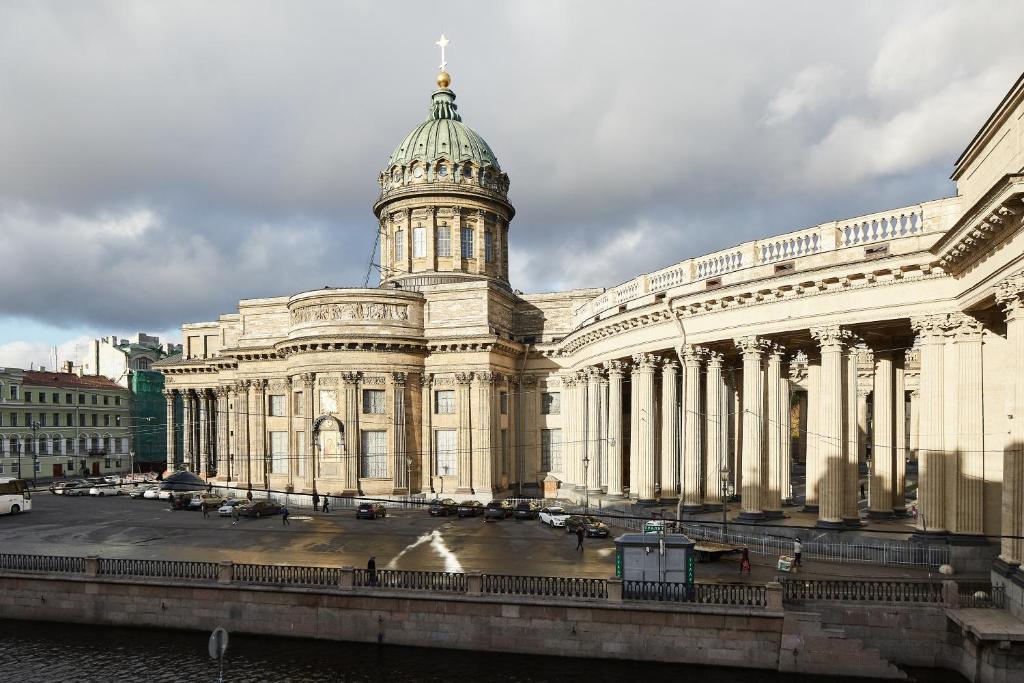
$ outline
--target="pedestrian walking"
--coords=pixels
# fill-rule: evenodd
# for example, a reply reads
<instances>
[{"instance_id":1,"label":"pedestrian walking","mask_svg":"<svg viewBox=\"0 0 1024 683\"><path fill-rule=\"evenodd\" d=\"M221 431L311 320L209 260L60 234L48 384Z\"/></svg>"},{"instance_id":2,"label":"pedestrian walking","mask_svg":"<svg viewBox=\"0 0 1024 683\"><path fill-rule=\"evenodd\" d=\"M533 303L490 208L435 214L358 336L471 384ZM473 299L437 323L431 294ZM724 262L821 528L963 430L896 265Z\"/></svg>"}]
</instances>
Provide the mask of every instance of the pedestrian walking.
<instances>
[{"instance_id":1,"label":"pedestrian walking","mask_svg":"<svg viewBox=\"0 0 1024 683\"><path fill-rule=\"evenodd\" d=\"M583 543L585 536L585 532L582 526L577 529L576 534L578 542L576 549L582 552L584 548L583 547Z\"/></svg>"},{"instance_id":2,"label":"pedestrian walking","mask_svg":"<svg viewBox=\"0 0 1024 683\"><path fill-rule=\"evenodd\" d=\"M322 510L325 514L329 512L329 508L328 499L325 495L322 506Z\"/></svg>"},{"instance_id":3,"label":"pedestrian walking","mask_svg":"<svg viewBox=\"0 0 1024 683\"><path fill-rule=\"evenodd\" d=\"M377 576L376 567L375 556L371 556L367 564L368 581L370 586L377 586Z\"/></svg>"},{"instance_id":4,"label":"pedestrian walking","mask_svg":"<svg viewBox=\"0 0 1024 683\"><path fill-rule=\"evenodd\" d=\"M802 554L802 544L798 536L794 541L793 547L794 559L794 566L802 567L802 562L801 558Z\"/></svg>"},{"instance_id":5,"label":"pedestrian walking","mask_svg":"<svg viewBox=\"0 0 1024 683\"><path fill-rule=\"evenodd\" d=\"M201 502L201 509L204 520L205 519L209 517L209 509L206 501Z\"/></svg>"},{"instance_id":6,"label":"pedestrian walking","mask_svg":"<svg viewBox=\"0 0 1024 683\"><path fill-rule=\"evenodd\" d=\"M239 505L234 505L231 509L232 525L237 525L240 517Z\"/></svg>"},{"instance_id":7,"label":"pedestrian walking","mask_svg":"<svg viewBox=\"0 0 1024 683\"><path fill-rule=\"evenodd\" d=\"M290 525L289 518L290 513L287 507L282 507L281 515L282 521L283 526L287 526Z\"/></svg>"},{"instance_id":8,"label":"pedestrian walking","mask_svg":"<svg viewBox=\"0 0 1024 683\"><path fill-rule=\"evenodd\" d=\"M315 491L312 497L314 511L319 511L320 499L319 495Z\"/></svg>"},{"instance_id":9,"label":"pedestrian walking","mask_svg":"<svg viewBox=\"0 0 1024 683\"><path fill-rule=\"evenodd\" d=\"M749 555L749 548L746 546L743 546L741 553L739 573L742 575L745 569L748 576L751 572L751 565Z\"/></svg>"},{"instance_id":10,"label":"pedestrian walking","mask_svg":"<svg viewBox=\"0 0 1024 683\"><path fill-rule=\"evenodd\" d=\"M866 493L866 491L864 483L860 483L860 495L861 499L865 499L867 498Z\"/></svg>"},{"instance_id":11,"label":"pedestrian walking","mask_svg":"<svg viewBox=\"0 0 1024 683\"><path fill-rule=\"evenodd\" d=\"M253 496L251 488L247 490L247 500L251 502L253 500Z\"/></svg>"}]
</instances>

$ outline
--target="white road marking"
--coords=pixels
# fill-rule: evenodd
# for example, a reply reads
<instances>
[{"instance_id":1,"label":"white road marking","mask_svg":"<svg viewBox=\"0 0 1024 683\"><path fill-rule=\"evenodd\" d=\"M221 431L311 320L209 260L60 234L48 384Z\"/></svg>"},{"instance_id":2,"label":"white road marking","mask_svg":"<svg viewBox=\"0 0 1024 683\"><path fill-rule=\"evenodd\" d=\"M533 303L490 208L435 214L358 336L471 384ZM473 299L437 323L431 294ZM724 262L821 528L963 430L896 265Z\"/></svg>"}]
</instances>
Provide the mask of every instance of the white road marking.
<instances>
[{"instance_id":1,"label":"white road marking","mask_svg":"<svg viewBox=\"0 0 1024 683\"><path fill-rule=\"evenodd\" d=\"M430 532L422 535L414 542L398 553L388 564L386 568L391 569L396 569L398 560L410 550L418 546L429 542L430 546L445 560L445 571L450 572L462 572L463 568L454 554L447 547L439 530L435 529Z\"/></svg>"}]
</instances>

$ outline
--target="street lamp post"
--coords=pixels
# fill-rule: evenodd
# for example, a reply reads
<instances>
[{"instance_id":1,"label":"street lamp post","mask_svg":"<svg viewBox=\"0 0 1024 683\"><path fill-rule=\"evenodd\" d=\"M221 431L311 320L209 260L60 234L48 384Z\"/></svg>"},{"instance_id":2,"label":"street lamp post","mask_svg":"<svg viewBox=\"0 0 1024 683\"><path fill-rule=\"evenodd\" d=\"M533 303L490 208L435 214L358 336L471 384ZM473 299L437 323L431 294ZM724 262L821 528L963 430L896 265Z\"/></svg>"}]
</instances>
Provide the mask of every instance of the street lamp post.
<instances>
[{"instance_id":1,"label":"street lamp post","mask_svg":"<svg viewBox=\"0 0 1024 683\"><path fill-rule=\"evenodd\" d=\"M443 466L444 473L441 477L441 489L440 493L443 495L444 480L448 475L449 467L447 464Z\"/></svg>"},{"instance_id":2,"label":"street lamp post","mask_svg":"<svg viewBox=\"0 0 1024 683\"><path fill-rule=\"evenodd\" d=\"M585 453L582 460L583 470L583 475L585 495L585 513L589 514L589 486L587 485L588 479L587 473L590 460Z\"/></svg>"},{"instance_id":3,"label":"street lamp post","mask_svg":"<svg viewBox=\"0 0 1024 683\"><path fill-rule=\"evenodd\" d=\"M727 509L728 497L727 499L729 471L727 467L723 467L720 472L721 480L721 496L723 519L722 518L723 528L723 535L722 539L725 543L725 536L728 530L727 523Z\"/></svg>"},{"instance_id":4,"label":"street lamp post","mask_svg":"<svg viewBox=\"0 0 1024 683\"><path fill-rule=\"evenodd\" d=\"M38 443L37 434L41 426L38 421L33 421L31 424L31 428L33 436L32 441L33 469L33 481L35 481L37 477L38 463Z\"/></svg>"}]
</instances>

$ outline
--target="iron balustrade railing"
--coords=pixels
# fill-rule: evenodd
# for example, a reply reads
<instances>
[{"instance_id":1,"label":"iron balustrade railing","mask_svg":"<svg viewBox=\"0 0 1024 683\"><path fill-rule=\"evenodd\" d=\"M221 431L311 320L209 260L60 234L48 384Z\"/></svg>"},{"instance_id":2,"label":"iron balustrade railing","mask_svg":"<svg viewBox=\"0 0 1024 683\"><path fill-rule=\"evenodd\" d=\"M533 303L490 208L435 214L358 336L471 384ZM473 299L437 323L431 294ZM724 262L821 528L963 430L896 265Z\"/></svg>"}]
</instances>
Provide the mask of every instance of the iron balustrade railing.
<instances>
[{"instance_id":1,"label":"iron balustrade railing","mask_svg":"<svg viewBox=\"0 0 1024 683\"><path fill-rule=\"evenodd\" d=\"M250 564L235 564L233 570L233 580L244 583L275 585L320 586L337 586L339 582L340 569L330 567L278 565Z\"/></svg>"},{"instance_id":2,"label":"iron balustrade railing","mask_svg":"<svg viewBox=\"0 0 1024 683\"><path fill-rule=\"evenodd\" d=\"M958 600L960 608L1003 608L1005 604L1005 587L997 585L993 586L990 582L958 582Z\"/></svg>"},{"instance_id":3,"label":"iron balustrade railing","mask_svg":"<svg viewBox=\"0 0 1024 683\"><path fill-rule=\"evenodd\" d=\"M19 572L47 572L80 574L85 572L85 560L81 557L36 555L22 554L0 554L0 570Z\"/></svg>"},{"instance_id":4,"label":"iron balustrade railing","mask_svg":"<svg viewBox=\"0 0 1024 683\"><path fill-rule=\"evenodd\" d=\"M481 576L481 589L483 594L492 594L564 597L602 599L607 598L607 580L595 578L502 575L486 574Z\"/></svg>"},{"instance_id":5,"label":"iron balustrade railing","mask_svg":"<svg viewBox=\"0 0 1024 683\"><path fill-rule=\"evenodd\" d=\"M359 587L371 586L380 588L418 590L446 592L465 592L467 583L465 574L452 572L414 571L382 569L371 572L365 569L354 569L353 585Z\"/></svg>"},{"instance_id":6,"label":"iron balustrade railing","mask_svg":"<svg viewBox=\"0 0 1024 683\"><path fill-rule=\"evenodd\" d=\"M942 603L942 583L938 581L863 580L852 580L782 579L784 601L827 601L860 602L864 601L898 603Z\"/></svg>"},{"instance_id":7,"label":"iron balustrade railing","mask_svg":"<svg viewBox=\"0 0 1024 683\"><path fill-rule=\"evenodd\" d=\"M692 584L650 581L623 581L623 598L633 600L649 600L665 602L682 602L699 604L762 607L767 606L767 595L765 586L745 584L726 584L698 583Z\"/></svg>"},{"instance_id":8,"label":"iron balustrade railing","mask_svg":"<svg viewBox=\"0 0 1024 683\"><path fill-rule=\"evenodd\" d=\"M178 561L138 559L124 559L98 558L98 575L107 576L157 578L166 578L215 581L218 577L219 569L218 563L210 562Z\"/></svg>"}]
</instances>

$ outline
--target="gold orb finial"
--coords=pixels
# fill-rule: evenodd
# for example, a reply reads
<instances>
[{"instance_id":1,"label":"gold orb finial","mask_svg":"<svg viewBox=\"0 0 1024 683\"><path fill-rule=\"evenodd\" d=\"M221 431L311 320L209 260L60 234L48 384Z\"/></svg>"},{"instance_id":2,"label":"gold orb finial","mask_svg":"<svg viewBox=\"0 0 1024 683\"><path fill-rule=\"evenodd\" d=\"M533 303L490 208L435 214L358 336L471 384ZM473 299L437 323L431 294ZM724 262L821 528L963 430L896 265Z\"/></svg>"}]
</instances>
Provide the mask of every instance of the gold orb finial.
<instances>
[{"instance_id":1,"label":"gold orb finial","mask_svg":"<svg viewBox=\"0 0 1024 683\"><path fill-rule=\"evenodd\" d=\"M450 74L446 71L442 70L437 76L436 80L438 87L444 89L448 88L451 79Z\"/></svg>"}]
</instances>

